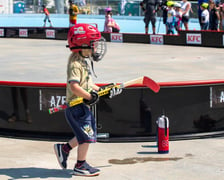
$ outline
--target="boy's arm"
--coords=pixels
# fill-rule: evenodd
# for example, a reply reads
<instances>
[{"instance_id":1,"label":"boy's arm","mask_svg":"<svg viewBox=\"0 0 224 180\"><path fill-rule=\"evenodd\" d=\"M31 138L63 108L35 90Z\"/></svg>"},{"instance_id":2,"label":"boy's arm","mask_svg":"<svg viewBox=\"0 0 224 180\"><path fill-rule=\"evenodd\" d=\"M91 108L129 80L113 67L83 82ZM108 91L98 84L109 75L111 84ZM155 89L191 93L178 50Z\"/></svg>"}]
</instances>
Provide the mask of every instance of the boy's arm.
<instances>
[{"instance_id":1,"label":"boy's arm","mask_svg":"<svg viewBox=\"0 0 224 180\"><path fill-rule=\"evenodd\" d=\"M89 100L93 97L90 96L92 95L86 91L80 86L78 82L70 82L70 86L72 91L75 95L83 98Z\"/></svg>"},{"instance_id":2,"label":"boy's arm","mask_svg":"<svg viewBox=\"0 0 224 180\"><path fill-rule=\"evenodd\" d=\"M99 91L100 87L95 84L92 85L93 90L98 91Z\"/></svg>"},{"instance_id":3,"label":"boy's arm","mask_svg":"<svg viewBox=\"0 0 224 180\"><path fill-rule=\"evenodd\" d=\"M89 93L82 88L79 84L78 82L71 82L70 85L72 91L75 95L83 98L83 102L86 104L91 106L92 105L96 104L99 100L99 95L96 93L98 92L92 91Z\"/></svg>"}]
</instances>

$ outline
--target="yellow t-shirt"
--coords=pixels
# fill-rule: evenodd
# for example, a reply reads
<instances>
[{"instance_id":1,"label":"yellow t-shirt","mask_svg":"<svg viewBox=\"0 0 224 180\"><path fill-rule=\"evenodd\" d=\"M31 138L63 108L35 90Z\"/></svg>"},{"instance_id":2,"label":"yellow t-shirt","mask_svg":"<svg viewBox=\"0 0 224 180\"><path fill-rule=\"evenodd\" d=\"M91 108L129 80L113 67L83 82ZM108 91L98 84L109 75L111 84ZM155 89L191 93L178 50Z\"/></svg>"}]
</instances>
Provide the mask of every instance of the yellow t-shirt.
<instances>
[{"instance_id":1,"label":"yellow t-shirt","mask_svg":"<svg viewBox=\"0 0 224 180\"><path fill-rule=\"evenodd\" d=\"M77 20L77 15L72 13L75 13L73 12L79 13L79 10L77 6L73 4L69 9L70 20Z\"/></svg>"},{"instance_id":2,"label":"yellow t-shirt","mask_svg":"<svg viewBox=\"0 0 224 180\"><path fill-rule=\"evenodd\" d=\"M86 60L78 55L78 53L74 53L72 54L71 54L67 67L67 78L66 97L66 102L69 103L69 102L77 97L72 91L69 83L73 81L78 82L81 87L85 90L89 92L93 90L92 89L93 83L89 66Z\"/></svg>"}]
</instances>

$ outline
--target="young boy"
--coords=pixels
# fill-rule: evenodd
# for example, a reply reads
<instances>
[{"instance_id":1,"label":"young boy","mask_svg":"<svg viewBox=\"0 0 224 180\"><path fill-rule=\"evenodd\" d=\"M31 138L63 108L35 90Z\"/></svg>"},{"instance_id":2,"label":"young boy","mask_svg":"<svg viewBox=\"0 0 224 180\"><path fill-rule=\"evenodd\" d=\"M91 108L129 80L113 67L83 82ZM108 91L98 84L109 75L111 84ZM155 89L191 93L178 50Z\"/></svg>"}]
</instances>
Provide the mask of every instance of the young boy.
<instances>
[{"instance_id":1,"label":"young boy","mask_svg":"<svg viewBox=\"0 0 224 180\"><path fill-rule=\"evenodd\" d=\"M96 142L96 126L95 119L89 108L93 105L97 103L99 99L97 92L95 92L100 90L100 88L94 84L93 85L90 69L86 59L90 59L92 61L100 61L106 53L106 44L105 39L101 38L101 34L97 28L91 25L87 24L77 24L70 28L68 35L68 43L69 47L72 52L69 58L67 68L67 77L66 98L66 102L69 104L70 101L78 97L82 97L85 103L70 107L65 110L65 116L68 123L72 129L74 133L75 137L71 139L68 143L64 144L55 144L54 147L57 158L60 165L63 169L67 169L67 160L69 153L73 148L77 147L77 162L74 168L74 175L85 176L94 176L99 175L100 170L92 167L86 162L88 148L90 143ZM121 93L121 89L117 88L113 88L110 92L109 96L110 98Z\"/></svg>"},{"instance_id":2,"label":"young boy","mask_svg":"<svg viewBox=\"0 0 224 180\"><path fill-rule=\"evenodd\" d=\"M169 1L167 2L168 10L168 14L167 12L168 16L167 21L167 25L168 31L167 29L167 34L174 34L175 19L175 15L176 15L174 8L173 10L174 3L173 1Z\"/></svg>"},{"instance_id":3,"label":"young boy","mask_svg":"<svg viewBox=\"0 0 224 180\"><path fill-rule=\"evenodd\" d=\"M201 16L201 30L208 30L209 22L209 16L208 5L209 7L208 3L202 3L200 7L202 11Z\"/></svg>"},{"instance_id":4,"label":"young boy","mask_svg":"<svg viewBox=\"0 0 224 180\"><path fill-rule=\"evenodd\" d=\"M46 24L47 19L50 24L50 27L54 27L53 26L50 19L50 14L48 10L45 5L42 5L44 14L45 14L44 22L44 26L45 28Z\"/></svg>"}]
</instances>

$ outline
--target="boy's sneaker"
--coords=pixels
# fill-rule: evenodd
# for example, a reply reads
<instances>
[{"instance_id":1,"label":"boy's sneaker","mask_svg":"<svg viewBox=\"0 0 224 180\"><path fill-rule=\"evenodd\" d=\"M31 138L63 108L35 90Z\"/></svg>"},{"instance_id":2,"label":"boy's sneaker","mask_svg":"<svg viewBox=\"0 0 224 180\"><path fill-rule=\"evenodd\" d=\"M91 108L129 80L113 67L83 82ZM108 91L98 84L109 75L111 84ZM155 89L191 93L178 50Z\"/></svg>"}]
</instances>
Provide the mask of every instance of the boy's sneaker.
<instances>
[{"instance_id":1,"label":"boy's sneaker","mask_svg":"<svg viewBox=\"0 0 224 180\"><path fill-rule=\"evenodd\" d=\"M54 150L58 161L61 167L61 168L66 169L67 167L67 159L69 154L68 154L65 152L64 152L62 148L64 144L55 144L54 146Z\"/></svg>"},{"instance_id":2,"label":"boy's sneaker","mask_svg":"<svg viewBox=\"0 0 224 180\"><path fill-rule=\"evenodd\" d=\"M73 174L79 176L96 176L100 174L100 170L92 167L86 162L85 162L79 167L75 166Z\"/></svg>"}]
</instances>

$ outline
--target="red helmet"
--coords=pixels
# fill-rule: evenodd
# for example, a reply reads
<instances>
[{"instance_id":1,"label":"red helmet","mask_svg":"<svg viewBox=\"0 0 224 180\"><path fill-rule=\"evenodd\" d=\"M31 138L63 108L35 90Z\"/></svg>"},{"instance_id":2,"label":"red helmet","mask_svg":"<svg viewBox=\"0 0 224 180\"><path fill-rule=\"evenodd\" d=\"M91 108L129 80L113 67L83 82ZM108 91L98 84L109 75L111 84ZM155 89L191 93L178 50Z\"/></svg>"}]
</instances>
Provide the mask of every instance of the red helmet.
<instances>
[{"instance_id":1,"label":"red helmet","mask_svg":"<svg viewBox=\"0 0 224 180\"><path fill-rule=\"evenodd\" d=\"M72 52L78 52L82 50L83 49L90 49L92 50L92 54L93 60L97 61L101 59L104 55L106 51L106 45L105 40L102 36L101 38L101 34L97 28L92 25L83 23L79 23L81 24L77 24L70 28L67 39L68 39L68 46Z\"/></svg>"}]
</instances>

